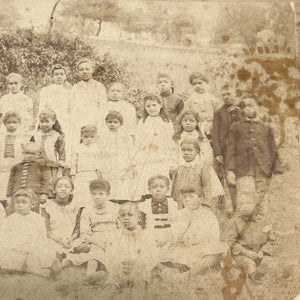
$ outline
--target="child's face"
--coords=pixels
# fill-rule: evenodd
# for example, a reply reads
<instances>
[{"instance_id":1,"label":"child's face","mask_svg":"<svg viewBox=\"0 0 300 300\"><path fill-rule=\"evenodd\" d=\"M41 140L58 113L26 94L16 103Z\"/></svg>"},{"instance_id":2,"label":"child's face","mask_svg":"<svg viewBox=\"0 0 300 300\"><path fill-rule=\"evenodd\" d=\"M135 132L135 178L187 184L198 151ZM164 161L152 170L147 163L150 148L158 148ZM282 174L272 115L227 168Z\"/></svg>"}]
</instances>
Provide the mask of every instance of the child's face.
<instances>
[{"instance_id":1,"label":"child's face","mask_svg":"<svg viewBox=\"0 0 300 300\"><path fill-rule=\"evenodd\" d=\"M64 84L64 83L66 80L66 73L64 69L58 69L54 70L52 75L53 79L53 82L56 84L60 85Z\"/></svg>"},{"instance_id":2,"label":"child's face","mask_svg":"<svg viewBox=\"0 0 300 300\"><path fill-rule=\"evenodd\" d=\"M106 191L102 189L98 188L95 189L91 191L91 196L94 204L96 208L102 208L103 206L108 200L109 193Z\"/></svg>"},{"instance_id":3,"label":"child's face","mask_svg":"<svg viewBox=\"0 0 300 300\"><path fill-rule=\"evenodd\" d=\"M106 120L106 124L108 128L111 132L116 132L120 128L121 124L120 120L117 118L109 118Z\"/></svg>"},{"instance_id":4,"label":"child's face","mask_svg":"<svg viewBox=\"0 0 300 300\"><path fill-rule=\"evenodd\" d=\"M149 188L149 191L154 199L157 200L165 200L168 190L168 186L164 180L160 179L156 179L154 180L153 180Z\"/></svg>"},{"instance_id":5,"label":"child's face","mask_svg":"<svg viewBox=\"0 0 300 300\"><path fill-rule=\"evenodd\" d=\"M56 201L58 201L62 203L66 203L69 199L70 196L72 192L72 186L68 179L60 179L56 184L55 189L54 189L56 197Z\"/></svg>"},{"instance_id":6,"label":"child's face","mask_svg":"<svg viewBox=\"0 0 300 300\"><path fill-rule=\"evenodd\" d=\"M150 116L154 117L159 116L162 106L163 105L155 101L149 100L145 103L145 108L146 110L149 115Z\"/></svg>"},{"instance_id":7,"label":"child's face","mask_svg":"<svg viewBox=\"0 0 300 300\"><path fill-rule=\"evenodd\" d=\"M254 204L245 202L244 203L240 203L239 208L240 215L248 217L253 213L255 206Z\"/></svg>"},{"instance_id":8,"label":"child's face","mask_svg":"<svg viewBox=\"0 0 300 300\"><path fill-rule=\"evenodd\" d=\"M7 127L7 132L15 132L18 127L20 123L18 119L14 117L11 117L7 119L5 123L6 129Z\"/></svg>"},{"instance_id":9,"label":"child's face","mask_svg":"<svg viewBox=\"0 0 300 300\"><path fill-rule=\"evenodd\" d=\"M82 139L83 144L87 146L91 145L94 141L95 143L96 137L96 133L92 132L84 132L81 137Z\"/></svg>"},{"instance_id":10,"label":"child's face","mask_svg":"<svg viewBox=\"0 0 300 300\"><path fill-rule=\"evenodd\" d=\"M24 195L21 195L15 198L15 212L22 215L26 215L30 213L32 206L32 202L31 198L28 197Z\"/></svg>"},{"instance_id":11,"label":"child's face","mask_svg":"<svg viewBox=\"0 0 300 300\"><path fill-rule=\"evenodd\" d=\"M183 158L186 162L190 162L194 160L197 157L198 153L197 149L196 148L193 144L187 143L185 143L181 145L181 154Z\"/></svg>"},{"instance_id":12,"label":"child's face","mask_svg":"<svg viewBox=\"0 0 300 300\"><path fill-rule=\"evenodd\" d=\"M17 93L21 91L22 83L20 79L19 78L15 78L13 77L9 79L7 83L8 86L8 90L13 93Z\"/></svg>"},{"instance_id":13,"label":"child's face","mask_svg":"<svg viewBox=\"0 0 300 300\"><path fill-rule=\"evenodd\" d=\"M191 114L187 114L183 117L182 122L182 126L184 130L185 131L190 132L194 130L195 130L195 129L197 125L197 121L193 115Z\"/></svg>"},{"instance_id":14,"label":"child's face","mask_svg":"<svg viewBox=\"0 0 300 300\"><path fill-rule=\"evenodd\" d=\"M198 78L196 78L192 80L192 86L195 92L201 94L202 94L206 91L207 83L204 81Z\"/></svg>"},{"instance_id":15,"label":"child's face","mask_svg":"<svg viewBox=\"0 0 300 300\"><path fill-rule=\"evenodd\" d=\"M187 209L193 210L198 209L200 206L200 197L196 194L198 193L192 192L188 192L190 193L183 193L182 195L184 207L189 208Z\"/></svg>"},{"instance_id":16,"label":"child's face","mask_svg":"<svg viewBox=\"0 0 300 300\"><path fill-rule=\"evenodd\" d=\"M166 77L161 77L157 79L157 86L159 90L160 93L167 92L171 91L172 84L170 79Z\"/></svg>"},{"instance_id":17,"label":"child's face","mask_svg":"<svg viewBox=\"0 0 300 300\"><path fill-rule=\"evenodd\" d=\"M112 85L108 91L108 92L107 96L109 100L114 101L119 101L123 99L123 96L124 88L122 84L116 84Z\"/></svg>"},{"instance_id":18,"label":"child's face","mask_svg":"<svg viewBox=\"0 0 300 300\"><path fill-rule=\"evenodd\" d=\"M139 220L139 217L137 212L134 206L129 204L122 207L121 208L119 212L119 220L123 227L128 230L133 230L137 228Z\"/></svg>"},{"instance_id":19,"label":"child's face","mask_svg":"<svg viewBox=\"0 0 300 300\"><path fill-rule=\"evenodd\" d=\"M230 91L223 91L221 95L223 100L225 104L229 105L233 105L234 104L234 100Z\"/></svg>"},{"instance_id":20,"label":"child's face","mask_svg":"<svg viewBox=\"0 0 300 300\"><path fill-rule=\"evenodd\" d=\"M94 71L92 65L90 63L86 62L80 64L77 69L78 73L82 80L87 81L88 81L93 78L92 77Z\"/></svg>"},{"instance_id":21,"label":"child's face","mask_svg":"<svg viewBox=\"0 0 300 300\"><path fill-rule=\"evenodd\" d=\"M39 153L27 152L23 151L23 159L29 161L33 161L38 159L39 155Z\"/></svg>"},{"instance_id":22,"label":"child's face","mask_svg":"<svg viewBox=\"0 0 300 300\"><path fill-rule=\"evenodd\" d=\"M54 120L50 118L42 118L41 120L40 118L39 127L40 125L40 130L45 133L51 131L53 127L54 123L55 125L55 120Z\"/></svg>"},{"instance_id":23,"label":"child's face","mask_svg":"<svg viewBox=\"0 0 300 300\"><path fill-rule=\"evenodd\" d=\"M258 106L255 100L253 99L244 99L243 101L245 105L243 109L243 113L245 117L249 118L253 118L257 116L258 112Z\"/></svg>"}]
</instances>

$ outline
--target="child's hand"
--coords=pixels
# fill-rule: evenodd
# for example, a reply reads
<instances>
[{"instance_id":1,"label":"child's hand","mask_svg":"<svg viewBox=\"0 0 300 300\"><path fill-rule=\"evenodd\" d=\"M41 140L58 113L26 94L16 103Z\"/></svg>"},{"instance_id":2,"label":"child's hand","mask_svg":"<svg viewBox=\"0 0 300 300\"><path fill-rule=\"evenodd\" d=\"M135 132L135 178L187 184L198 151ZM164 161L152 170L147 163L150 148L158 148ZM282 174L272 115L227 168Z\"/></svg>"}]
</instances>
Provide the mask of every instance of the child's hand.
<instances>
[{"instance_id":1,"label":"child's hand","mask_svg":"<svg viewBox=\"0 0 300 300\"><path fill-rule=\"evenodd\" d=\"M217 157L216 155L215 161L216 159L216 163L219 164L223 165L224 163L223 156L222 155L218 155Z\"/></svg>"},{"instance_id":2,"label":"child's hand","mask_svg":"<svg viewBox=\"0 0 300 300\"><path fill-rule=\"evenodd\" d=\"M257 257L260 259L262 259L264 255L263 251L260 251L257 253Z\"/></svg>"},{"instance_id":3,"label":"child's hand","mask_svg":"<svg viewBox=\"0 0 300 300\"><path fill-rule=\"evenodd\" d=\"M68 249L71 248L71 244L70 239L67 238L66 240L62 240L62 244L64 248Z\"/></svg>"},{"instance_id":4,"label":"child's hand","mask_svg":"<svg viewBox=\"0 0 300 300\"><path fill-rule=\"evenodd\" d=\"M229 185L234 185L235 187L236 183L236 177L234 172L232 171L227 171L226 178L227 176L227 180Z\"/></svg>"},{"instance_id":5,"label":"child's hand","mask_svg":"<svg viewBox=\"0 0 300 300\"><path fill-rule=\"evenodd\" d=\"M244 249L243 252L244 255L254 260L258 258L258 254L254 251Z\"/></svg>"},{"instance_id":6,"label":"child's hand","mask_svg":"<svg viewBox=\"0 0 300 300\"><path fill-rule=\"evenodd\" d=\"M72 175L70 176L72 181L74 182L75 178L75 175Z\"/></svg>"}]
</instances>

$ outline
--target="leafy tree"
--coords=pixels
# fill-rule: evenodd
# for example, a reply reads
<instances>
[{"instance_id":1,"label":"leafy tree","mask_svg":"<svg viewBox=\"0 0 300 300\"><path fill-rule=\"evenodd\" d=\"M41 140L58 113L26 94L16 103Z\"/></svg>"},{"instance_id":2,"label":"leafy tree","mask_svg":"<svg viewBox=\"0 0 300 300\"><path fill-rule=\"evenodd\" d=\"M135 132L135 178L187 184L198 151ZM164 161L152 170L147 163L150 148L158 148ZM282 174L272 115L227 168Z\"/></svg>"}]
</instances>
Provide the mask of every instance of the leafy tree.
<instances>
[{"instance_id":1,"label":"leafy tree","mask_svg":"<svg viewBox=\"0 0 300 300\"><path fill-rule=\"evenodd\" d=\"M97 37L100 34L102 26L102 22L117 22L122 15L122 11L118 4L118 0L69 0L68 2L64 2L64 6L62 14L65 16L79 18L83 20L83 23L87 19L93 20L98 22L98 28L96 33Z\"/></svg>"}]
</instances>

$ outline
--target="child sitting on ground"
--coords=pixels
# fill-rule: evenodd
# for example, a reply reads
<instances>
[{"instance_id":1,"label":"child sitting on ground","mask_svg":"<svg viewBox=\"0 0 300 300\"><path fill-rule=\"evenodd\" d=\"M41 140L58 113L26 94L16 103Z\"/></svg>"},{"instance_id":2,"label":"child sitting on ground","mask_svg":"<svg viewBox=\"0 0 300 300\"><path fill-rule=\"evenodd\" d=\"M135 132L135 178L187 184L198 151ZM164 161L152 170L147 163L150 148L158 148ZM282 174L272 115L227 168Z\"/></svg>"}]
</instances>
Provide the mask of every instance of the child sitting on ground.
<instances>
[{"instance_id":1,"label":"child sitting on ground","mask_svg":"<svg viewBox=\"0 0 300 300\"><path fill-rule=\"evenodd\" d=\"M22 124L26 133L29 131L34 129L33 112L33 103L32 99L25 95L22 90L23 84L23 77L19 74L15 73L11 73L6 77L9 94L5 95L1 98L0 105L0 114L2 114L2 118L8 111L14 111L18 113L22 118Z\"/></svg>"},{"instance_id":2,"label":"child sitting on ground","mask_svg":"<svg viewBox=\"0 0 300 300\"><path fill-rule=\"evenodd\" d=\"M199 115L201 122L201 128L200 126L201 133L205 135L210 139L214 114L222 105L221 101L208 92L209 89L208 80L205 76L198 72L190 74L189 81L192 86L194 90L194 94L190 97L189 97L185 103L185 109L191 109L196 111Z\"/></svg>"},{"instance_id":3,"label":"child sitting on ground","mask_svg":"<svg viewBox=\"0 0 300 300\"><path fill-rule=\"evenodd\" d=\"M49 179L49 188L53 191L53 185L57 178L62 175L62 170L65 165L66 156L65 151L65 146L64 139L60 130L55 130L54 125L56 122L56 115L54 111L50 109L46 109L41 111L39 115L39 120L38 131L32 136L31 141L37 143L40 148L40 159L44 161L44 164L47 168Z\"/></svg>"},{"instance_id":4,"label":"child sitting on ground","mask_svg":"<svg viewBox=\"0 0 300 300\"><path fill-rule=\"evenodd\" d=\"M87 125L81 128L81 135L82 143L78 144L73 150L71 168L70 174L75 186L74 194L77 200L79 205L85 207L89 202L89 181L96 179L101 179L102 177L100 170L100 152L99 147L97 143L97 129L95 126Z\"/></svg>"},{"instance_id":5,"label":"child sitting on ground","mask_svg":"<svg viewBox=\"0 0 300 300\"><path fill-rule=\"evenodd\" d=\"M123 121L123 115L116 111L110 111L105 118L107 130L102 132L104 133L99 137L99 150L101 154L101 173L104 179L108 180L111 185L111 189L110 198L116 200L131 200L133 195L132 189L133 181L133 174L132 159L134 147L131 139L129 135L126 131L122 131Z\"/></svg>"},{"instance_id":6,"label":"child sitting on ground","mask_svg":"<svg viewBox=\"0 0 300 300\"><path fill-rule=\"evenodd\" d=\"M145 216L145 228L151 231L158 247L166 247L171 237L171 225L174 218L177 212L177 203L171 198L167 196L169 189L170 183L169 179L165 176L160 175L156 175L149 178L148 182L148 186L149 190L151 196L142 202L138 203L140 210Z\"/></svg>"},{"instance_id":7,"label":"child sitting on ground","mask_svg":"<svg viewBox=\"0 0 300 300\"><path fill-rule=\"evenodd\" d=\"M21 119L19 114L13 111L9 111L4 115L3 122L5 127L0 129L1 134L0 161L0 181L3 187L7 187L10 173L12 167L18 162L22 160L22 144L28 141L28 139L25 134L20 127ZM0 192L0 200L5 206L8 204L7 201L6 188L2 188Z\"/></svg>"},{"instance_id":8,"label":"child sitting on ground","mask_svg":"<svg viewBox=\"0 0 300 300\"><path fill-rule=\"evenodd\" d=\"M193 186L199 195L200 193L203 198L204 202L202 203L208 206L212 206L211 181L210 171L210 167L204 166L200 163L199 154L200 150L198 141L191 137L187 137L181 142L180 146L181 150L181 154L183 158L182 164L173 172L172 177L172 190L171 194L174 199L177 203L180 210L184 207L180 191L187 186Z\"/></svg>"},{"instance_id":9,"label":"child sitting on ground","mask_svg":"<svg viewBox=\"0 0 300 300\"><path fill-rule=\"evenodd\" d=\"M73 183L69 177L61 177L56 180L54 187L54 194L55 198L47 201L44 206L43 214L45 215L46 226L48 237L56 242L60 253L65 254L69 252L76 245L74 242L79 236L79 222L81 210L77 205L73 198L72 194L74 187Z\"/></svg>"},{"instance_id":10,"label":"child sitting on ground","mask_svg":"<svg viewBox=\"0 0 300 300\"><path fill-rule=\"evenodd\" d=\"M211 210L207 207L201 205L203 195L197 191L194 187L186 187L180 190L182 197L184 208L178 212L177 217L172 224L173 239L165 258L158 267L162 272L162 278L164 270L168 269L167 274L173 277L177 272L177 277L182 273L183 280L192 280L197 281L197 276L205 274L214 267L219 267L223 256L227 249L226 244L220 241L220 232L218 220Z\"/></svg>"},{"instance_id":11,"label":"child sitting on ground","mask_svg":"<svg viewBox=\"0 0 300 300\"><path fill-rule=\"evenodd\" d=\"M104 291L104 295L109 296L115 296L123 290L128 289L132 291L136 291L139 297L144 293L150 278L152 268L157 264L157 248L151 234L145 230L142 229L139 224L140 220L140 212L137 204L132 202L127 202L122 204L119 210L118 219L120 227L113 238L111 247L108 247L107 252L106 267L109 273Z\"/></svg>"},{"instance_id":12,"label":"child sitting on ground","mask_svg":"<svg viewBox=\"0 0 300 300\"><path fill-rule=\"evenodd\" d=\"M38 200L35 205L32 209L36 212L40 213L40 207L39 202L43 203L47 200L50 193L49 188L48 174L47 169L43 164L39 162L40 146L35 143L31 142L29 143L23 144L23 161L13 166L11 170L7 190L7 197L11 197L15 192L22 188L29 188L38 196ZM9 209L8 214L14 212L14 204L11 202Z\"/></svg>"},{"instance_id":13,"label":"child sitting on ground","mask_svg":"<svg viewBox=\"0 0 300 300\"><path fill-rule=\"evenodd\" d=\"M73 253L68 254L66 260L62 263L65 265L70 262L76 265L80 265L87 262L87 277L92 281L99 279L103 275L103 271L107 271L103 267L105 252L109 242L116 229L116 224L118 213L118 209L117 204L112 203L108 199L110 192L110 185L108 181L104 180L94 180L90 182L89 186L91 197L91 201L88 206L83 209L80 221L80 231L79 246L74 249Z\"/></svg>"},{"instance_id":14,"label":"child sitting on ground","mask_svg":"<svg viewBox=\"0 0 300 300\"><path fill-rule=\"evenodd\" d=\"M0 254L0 265L1 269L13 270L36 274L42 276L50 276L51 267L56 266L54 264L56 257L55 245L47 237L44 218L31 210L35 200L35 195L30 189L20 188L12 197L12 201L14 204L14 213L4 219L0 223L0 241L1 245Z\"/></svg>"},{"instance_id":15,"label":"child sitting on ground","mask_svg":"<svg viewBox=\"0 0 300 300\"><path fill-rule=\"evenodd\" d=\"M275 237L272 231L272 226L261 216L257 214L257 207L255 207L255 200L247 195L242 195L238 200L238 211L234 218L230 222L227 229L226 240L231 250L232 255L235 262L238 267L245 270L251 280L255 283L260 283L264 276L270 269L272 258L272 245Z\"/></svg>"}]
</instances>

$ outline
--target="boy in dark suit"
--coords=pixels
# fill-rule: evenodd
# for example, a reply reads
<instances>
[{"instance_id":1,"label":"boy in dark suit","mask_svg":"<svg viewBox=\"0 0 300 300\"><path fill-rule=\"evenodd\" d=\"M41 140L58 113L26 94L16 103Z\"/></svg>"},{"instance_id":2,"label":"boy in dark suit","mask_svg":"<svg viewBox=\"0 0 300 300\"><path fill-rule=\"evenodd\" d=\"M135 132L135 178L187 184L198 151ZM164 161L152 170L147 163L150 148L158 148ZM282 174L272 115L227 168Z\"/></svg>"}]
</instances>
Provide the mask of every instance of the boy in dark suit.
<instances>
[{"instance_id":1,"label":"boy in dark suit","mask_svg":"<svg viewBox=\"0 0 300 300\"><path fill-rule=\"evenodd\" d=\"M236 122L242 119L242 115L239 107L234 104L234 99L230 89L225 89L225 87L222 91L222 98L224 103L222 107L218 109L214 116L212 130L212 142L213 152L216 164L216 171L219 178L223 185L224 185L226 179L225 174L228 169L228 159L229 137L229 129L232 123ZM236 189L235 185L228 185L230 195L233 208L234 210L236 206Z\"/></svg>"},{"instance_id":2,"label":"boy in dark suit","mask_svg":"<svg viewBox=\"0 0 300 300\"><path fill-rule=\"evenodd\" d=\"M240 196L245 195L253 195L253 197L258 199L256 203L257 208L260 214L265 214L261 205L268 188L270 179L272 175L280 172L280 165L278 153L273 134L272 129L261 122L257 118L259 107L258 103L253 98L246 98L241 101L240 105L243 115L243 119L231 125L229 132L229 140L227 174L227 179L228 183L237 187L237 207Z\"/></svg>"}]
</instances>

